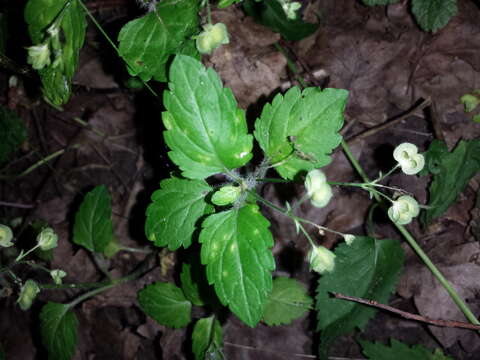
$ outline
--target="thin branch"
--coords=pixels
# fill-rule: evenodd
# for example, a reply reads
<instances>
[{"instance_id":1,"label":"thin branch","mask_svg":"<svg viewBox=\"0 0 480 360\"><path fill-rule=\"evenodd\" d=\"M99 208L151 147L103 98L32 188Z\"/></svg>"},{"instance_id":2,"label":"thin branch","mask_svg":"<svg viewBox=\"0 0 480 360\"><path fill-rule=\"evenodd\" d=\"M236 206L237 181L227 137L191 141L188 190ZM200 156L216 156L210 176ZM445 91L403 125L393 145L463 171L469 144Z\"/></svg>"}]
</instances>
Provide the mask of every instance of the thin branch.
<instances>
[{"instance_id":1,"label":"thin branch","mask_svg":"<svg viewBox=\"0 0 480 360\"><path fill-rule=\"evenodd\" d=\"M440 320L432 319L419 315L406 312L390 306L379 303L377 301L364 299L341 294L332 292L331 293L332 296L338 299L347 300L384 310L397 314L404 318L421 322L427 323L431 325L443 327L461 328L473 330L480 330L480 325L473 324L452 320Z\"/></svg>"},{"instance_id":2,"label":"thin branch","mask_svg":"<svg viewBox=\"0 0 480 360\"><path fill-rule=\"evenodd\" d=\"M365 138L373 135L378 132L385 130L385 129L394 125L402 121L411 116L415 113L421 111L432 104L431 99L427 98L417 105L403 114L384 123L374 127L359 134L347 139L347 143L351 144Z\"/></svg>"}]
</instances>

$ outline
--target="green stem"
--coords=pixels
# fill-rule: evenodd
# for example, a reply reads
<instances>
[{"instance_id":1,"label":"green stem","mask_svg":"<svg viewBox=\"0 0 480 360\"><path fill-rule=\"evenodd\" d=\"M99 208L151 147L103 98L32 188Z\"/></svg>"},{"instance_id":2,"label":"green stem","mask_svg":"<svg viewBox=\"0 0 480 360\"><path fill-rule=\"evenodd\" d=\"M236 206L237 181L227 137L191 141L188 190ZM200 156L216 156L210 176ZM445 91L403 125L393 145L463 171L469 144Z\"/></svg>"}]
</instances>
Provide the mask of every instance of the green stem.
<instances>
[{"instance_id":1,"label":"green stem","mask_svg":"<svg viewBox=\"0 0 480 360\"><path fill-rule=\"evenodd\" d=\"M464 314L469 321L474 324L480 324L471 310L461 298L457 292L432 262L425 252L423 251L414 238L403 225L393 223L411 246L427 267L447 291L457 306ZM355 169L362 178L365 183L369 183L370 181L368 177L359 163L350 151L349 147L345 141L342 141L343 150ZM378 193L374 193L375 199L380 202L380 197Z\"/></svg>"},{"instance_id":2,"label":"green stem","mask_svg":"<svg viewBox=\"0 0 480 360\"><path fill-rule=\"evenodd\" d=\"M82 0L78 1L80 5L94 24L106 39L107 41L112 47L116 52L119 57L123 59L129 69L132 70L133 68L124 57L121 56L120 51L119 49L104 30L102 27L84 4ZM158 98L158 94L142 79L140 77L140 79L144 85L152 94L153 95Z\"/></svg>"},{"instance_id":3,"label":"green stem","mask_svg":"<svg viewBox=\"0 0 480 360\"><path fill-rule=\"evenodd\" d=\"M112 283L106 285L96 289L90 291L86 293L81 295L69 303L67 304L69 308L72 308L81 302L100 293L109 289L117 285L117 284L112 282Z\"/></svg>"},{"instance_id":4,"label":"green stem","mask_svg":"<svg viewBox=\"0 0 480 360\"><path fill-rule=\"evenodd\" d=\"M468 306L461 298L457 292L449 282L432 262L426 253L422 249L418 244L414 238L408 231L404 226L400 225L394 223L397 228L402 234L410 245L425 264L446 290L452 299L459 308L464 314L469 321L473 324L480 324L480 323L472 312Z\"/></svg>"},{"instance_id":5,"label":"green stem","mask_svg":"<svg viewBox=\"0 0 480 360\"><path fill-rule=\"evenodd\" d=\"M298 69L292 60L291 60L286 51L279 43L275 43L274 45L277 50L283 54L287 61L287 65L291 71L295 74L296 79L303 88L307 87L307 85L304 80L300 75L299 77L299 71Z\"/></svg>"},{"instance_id":6,"label":"green stem","mask_svg":"<svg viewBox=\"0 0 480 360\"><path fill-rule=\"evenodd\" d=\"M19 178L27 175L39 167L47 163L53 159L59 156L60 156L66 152L67 148L66 148L59 150L47 156L40 160L36 163L25 170L21 173L16 175L0 175L0 180L4 179L8 179ZM78 145L74 145L69 148L71 149L75 149L81 147Z\"/></svg>"},{"instance_id":7,"label":"green stem","mask_svg":"<svg viewBox=\"0 0 480 360\"><path fill-rule=\"evenodd\" d=\"M19 254L15 260L15 262L19 262L28 255L38 248L39 248L40 245L38 244L26 252L24 253Z\"/></svg>"}]
</instances>

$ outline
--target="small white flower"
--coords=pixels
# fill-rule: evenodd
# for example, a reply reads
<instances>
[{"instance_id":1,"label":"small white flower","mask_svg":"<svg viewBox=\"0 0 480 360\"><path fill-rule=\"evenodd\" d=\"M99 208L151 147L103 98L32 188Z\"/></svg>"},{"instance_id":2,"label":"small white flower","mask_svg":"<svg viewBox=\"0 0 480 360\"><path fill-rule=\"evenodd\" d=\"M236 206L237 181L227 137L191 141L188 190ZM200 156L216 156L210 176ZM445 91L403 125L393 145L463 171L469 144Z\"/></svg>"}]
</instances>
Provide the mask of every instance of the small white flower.
<instances>
[{"instance_id":1,"label":"small white flower","mask_svg":"<svg viewBox=\"0 0 480 360\"><path fill-rule=\"evenodd\" d=\"M405 225L411 222L412 218L418 216L420 209L418 204L416 200L412 197L407 195L403 195L393 202L391 206L388 211L388 215L392 221L400 225Z\"/></svg>"},{"instance_id":2,"label":"small white flower","mask_svg":"<svg viewBox=\"0 0 480 360\"><path fill-rule=\"evenodd\" d=\"M418 149L416 145L409 143L402 143L396 147L393 153L393 157L399 164L403 172L408 175L412 175L416 174L422 170L425 164L425 160L423 155L418 153Z\"/></svg>"},{"instance_id":3,"label":"small white flower","mask_svg":"<svg viewBox=\"0 0 480 360\"><path fill-rule=\"evenodd\" d=\"M352 245L354 240L355 240L355 236L351 234L343 234L344 239L347 245L350 246Z\"/></svg>"},{"instance_id":4,"label":"small white flower","mask_svg":"<svg viewBox=\"0 0 480 360\"><path fill-rule=\"evenodd\" d=\"M43 43L43 44L27 47L28 55L27 62L32 65L32 69L38 70L42 69L47 66L51 64L50 55L50 51L49 47L47 43Z\"/></svg>"},{"instance_id":5,"label":"small white flower","mask_svg":"<svg viewBox=\"0 0 480 360\"><path fill-rule=\"evenodd\" d=\"M314 246L310 251L308 257L310 265L310 269L321 274L328 272L333 272L335 265L335 259L336 255L331 251L323 246Z\"/></svg>"},{"instance_id":6,"label":"small white flower","mask_svg":"<svg viewBox=\"0 0 480 360\"><path fill-rule=\"evenodd\" d=\"M55 284L59 285L62 284L62 278L64 278L67 274L66 272L60 269L55 269L50 271L50 275L52 278Z\"/></svg>"}]
</instances>

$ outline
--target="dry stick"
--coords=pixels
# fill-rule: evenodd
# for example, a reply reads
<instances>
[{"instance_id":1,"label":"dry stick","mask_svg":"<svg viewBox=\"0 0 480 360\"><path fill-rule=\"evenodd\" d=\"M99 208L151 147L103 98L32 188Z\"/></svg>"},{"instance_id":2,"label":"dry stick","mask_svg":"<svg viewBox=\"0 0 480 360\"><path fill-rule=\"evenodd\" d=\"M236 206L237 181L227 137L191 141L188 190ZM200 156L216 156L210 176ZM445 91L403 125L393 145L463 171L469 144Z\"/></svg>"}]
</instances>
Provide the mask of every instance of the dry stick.
<instances>
[{"instance_id":1,"label":"dry stick","mask_svg":"<svg viewBox=\"0 0 480 360\"><path fill-rule=\"evenodd\" d=\"M396 124L402 121L417 112L422 110L431 105L431 100L432 99L428 98L422 101L422 102L405 113L395 118L384 123L374 127L350 138L347 141L348 145L358 141L375 134L376 133Z\"/></svg>"},{"instance_id":2,"label":"dry stick","mask_svg":"<svg viewBox=\"0 0 480 360\"><path fill-rule=\"evenodd\" d=\"M419 315L406 312L390 306L379 303L377 301L364 299L346 295L338 293L331 292L330 294L339 299L347 300L370 306L391 312L399 315L407 319L412 320L418 321L441 327L446 327L461 328L473 330L480 330L480 325L451 320L438 320L432 319Z\"/></svg>"}]
</instances>

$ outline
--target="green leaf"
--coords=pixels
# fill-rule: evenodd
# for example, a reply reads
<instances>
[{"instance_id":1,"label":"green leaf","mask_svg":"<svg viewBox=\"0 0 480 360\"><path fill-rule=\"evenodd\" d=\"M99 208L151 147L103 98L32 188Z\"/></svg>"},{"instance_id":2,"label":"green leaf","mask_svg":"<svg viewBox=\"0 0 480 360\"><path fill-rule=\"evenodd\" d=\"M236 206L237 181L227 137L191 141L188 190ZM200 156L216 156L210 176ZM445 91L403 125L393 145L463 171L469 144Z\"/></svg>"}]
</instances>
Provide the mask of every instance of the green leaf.
<instances>
[{"instance_id":1,"label":"green leaf","mask_svg":"<svg viewBox=\"0 0 480 360\"><path fill-rule=\"evenodd\" d=\"M427 224L444 213L448 209L451 204L455 202L458 195L464 190L470 179L480 171L480 140L470 140L466 141L462 140L450 154L446 150L446 145L441 146L438 142L432 144L437 151L437 154L443 155L442 157L436 156L434 160L438 162L437 173L434 173L433 180L429 188L430 197L428 207L422 214L422 220L424 224ZM430 155L430 148L428 152Z\"/></svg>"},{"instance_id":2,"label":"green leaf","mask_svg":"<svg viewBox=\"0 0 480 360\"><path fill-rule=\"evenodd\" d=\"M195 356L195 360L214 359L223 359L222 349L223 347L223 337L221 325L218 320L217 321L213 315L211 317L199 319L195 324L192 335L192 350Z\"/></svg>"},{"instance_id":3,"label":"green leaf","mask_svg":"<svg viewBox=\"0 0 480 360\"><path fill-rule=\"evenodd\" d=\"M272 288L272 279L271 272L275 266L272 254L269 248L273 247L273 238L268 228L270 224L259 211L258 206L251 204L240 208L236 208L209 216L202 225L203 229L200 234L200 242L202 243L201 256L202 263L207 266L207 278L210 284L214 284L217 295L222 303L229 306L230 310L249 326L254 327L262 317L265 303Z\"/></svg>"},{"instance_id":4,"label":"green leaf","mask_svg":"<svg viewBox=\"0 0 480 360\"><path fill-rule=\"evenodd\" d=\"M442 141L435 139L430 143L429 149L424 153L426 167L425 165L424 169L418 174L423 175L427 175L428 173L437 174L441 172L440 164L443 158L449 153L446 144Z\"/></svg>"},{"instance_id":5,"label":"green leaf","mask_svg":"<svg viewBox=\"0 0 480 360\"><path fill-rule=\"evenodd\" d=\"M389 296L394 290L402 267L404 256L403 251L398 241L389 239L379 240L368 237L357 237L351 245L342 244L335 250L336 258L334 271L321 277L318 283L316 301L316 308L318 312L318 330L321 330L321 342L319 351L323 359L327 357L329 345L339 336L352 332L357 327L363 330L369 319L373 317L376 311L374 308L346 300L335 299L330 296L331 292L340 293L345 295L369 299L384 303L388 301Z\"/></svg>"},{"instance_id":6,"label":"green leaf","mask_svg":"<svg viewBox=\"0 0 480 360\"><path fill-rule=\"evenodd\" d=\"M394 339L390 339L391 346L387 346L377 342L373 343L363 340L358 340L358 341L362 347L364 355L373 360L406 360L404 359L413 360L447 360L452 358L444 355L440 349L436 349L432 354L432 351L420 345L418 345L411 347Z\"/></svg>"},{"instance_id":7,"label":"green leaf","mask_svg":"<svg viewBox=\"0 0 480 360\"><path fill-rule=\"evenodd\" d=\"M457 14L457 0L412 0L412 12L421 28L425 31L435 32L446 25L452 17Z\"/></svg>"},{"instance_id":8,"label":"green leaf","mask_svg":"<svg viewBox=\"0 0 480 360\"><path fill-rule=\"evenodd\" d=\"M304 285L296 280L285 277L280 277L273 280L273 287L264 310L263 319L267 325L272 326L291 323L295 319L299 318L305 314L311 307L313 301L311 297L308 295Z\"/></svg>"},{"instance_id":9,"label":"green leaf","mask_svg":"<svg viewBox=\"0 0 480 360\"><path fill-rule=\"evenodd\" d=\"M185 327L191 321L191 310L192 304L185 297L181 289L173 284L158 282L150 285L138 292L138 299L140 307L146 314L162 325L175 328Z\"/></svg>"},{"instance_id":10,"label":"green leaf","mask_svg":"<svg viewBox=\"0 0 480 360\"><path fill-rule=\"evenodd\" d=\"M169 157L182 169L184 177L201 179L217 173L225 172L245 165L252 157L252 136L247 134L247 126L244 111L238 108L236 101L230 89L223 87L220 79L213 69L206 69L199 61L187 56L177 55L170 68L169 91L164 91L164 104L167 110L162 117L163 122L167 130L164 133L165 141L170 148Z\"/></svg>"},{"instance_id":11,"label":"green leaf","mask_svg":"<svg viewBox=\"0 0 480 360\"><path fill-rule=\"evenodd\" d=\"M281 34L286 40L293 41L298 41L314 33L318 27L318 24L307 23L300 19L288 19L281 5L278 1L264 1L260 3L254 0L246 0L244 3L244 11L258 23L263 25L269 28L273 31Z\"/></svg>"},{"instance_id":12,"label":"green leaf","mask_svg":"<svg viewBox=\"0 0 480 360\"><path fill-rule=\"evenodd\" d=\"M148 206L146 214L147 218L145 228L147 238L157 246L167 246L172 251L178 249L181 245L185 248L189 247L192 242L192 236L201 217L213 211L213 206L205 202L205 196L212 190L204 180L189 180L174 178L164 180L160 183L161 189L154 192L152 196L152 203Z\"/></svg>"},{"instance_id":13,"label":"green leaf","mask_svg":"<svg viewBox=\"0 0 480 360\"><path fill-rule=\"evenodd\" d=\"M5 360L5 353L2 345L0 342L0 360Z\"/></svg>"},{"instance_id":14,"label":"green leaf","mask_svg":"<svg viewBox=\"0 0 480 360\"><path fill-rule=\"evenodd\" d=\"M266 104L259 119L255 123L255 137L272 164L277 164L276 169L283 178L292 179L300 171L307 171L327 165L331 161L330 152L340 144L342 137L338 132L342 126L344 118L343 114L346 104L348 91L339 89L326 89L322 91L316 88L307 88L302 91L297 87L292 87L283 97L280 93L274 98L271 104Z\"/></svg>"},{"instance_id":15,"label":"green leaf","mask_svg":"<svg viewBox=\"0 0 480 360\"><path fill-rule=\"evenodd\" d=\"M111 197L105 185L101 185L96 187L86 195L75 216L74 233L73 242L84 247L93 252L102 253L113 237L113 230L111 216Z\"/></svg>"},{"instance_id":16,"label":"green leaf","mask_svg":"<svg viewBox=\"0 0 480 360\"><path fill-rule=\"evenodd\" d=\"M13 111L3 106L0 106L0 165L1 165L8 161L11 155L20 148L21 144L27 139L27 129L21 118Z\"/></svg>"},{"instance_id":17,"label":"green leaf","mask_svg":"<svg viewBox=\"0 0 480 360\"><path fill-rule=\"evenodd\" d=\"M126 61L128 72L133 76L138 76L146 82L152 78L158 81L166 81L166 64L171 55L178 53L194 56L199 56L197 52L190 37L198 32L199 23L198 16L198 0L164 0L159 2L155 10L140 18L129 22L122 28L119 34L119 55Z\"/></svg>"},{"instance_id":18,"label":"green leaf","mask_svg":"<svg viewBox=\"0 0 480 360\"><path fill-rule=\"evenodd\" d=\"M199 277L201 269L200 264L196 264L182 263L182 271L180 275L181 285L185 297L195 305L203 307L204 303L200 294L199 284L200 280ZM192 270L194 266L195 271Z\"/></svg>"},{"instance_id":19,"label":"green leaf","mask_svg":"<svg viewBox=\"0 0 480 360\"><path fill-rule=\"evenodd\" d=\"M68 360L72 358L76 350L78 321L73 311L69 310L71 306L53 302L49 302L43 306L40 315L40 325L42 341L48 352L48 360Z\"/></svg>"},{"instance_id":20,"label":"green leaf","mask_svg":"<svg viewBox=\"0 0 480 360\"><path fill-rule=\"evenodd\" d=\"M35 46L45 42L49 43L53 56L52 63L39 71L43 86L43 91L46 98L55 105L60 105L67 102L71 94L71 84L74 73L78 64L79 52L84 43L86 26L85 13L78 0L29 0L26 6L24 16L29 28L29 34ZM56 41L51 35L47 33L47 29L54 24L58 24L59 34Z\"/></svg>"},{"instance_id":21,"label":"green leaf","mask_svg":"<svg viewBox=\"0 0 480 360\"><path fill-rule=\"evenodd\" d=\"M368 6L385 5L396 3L400 1L401 0L362 0L363 3Z\"/></svg>"}]
</instances>

